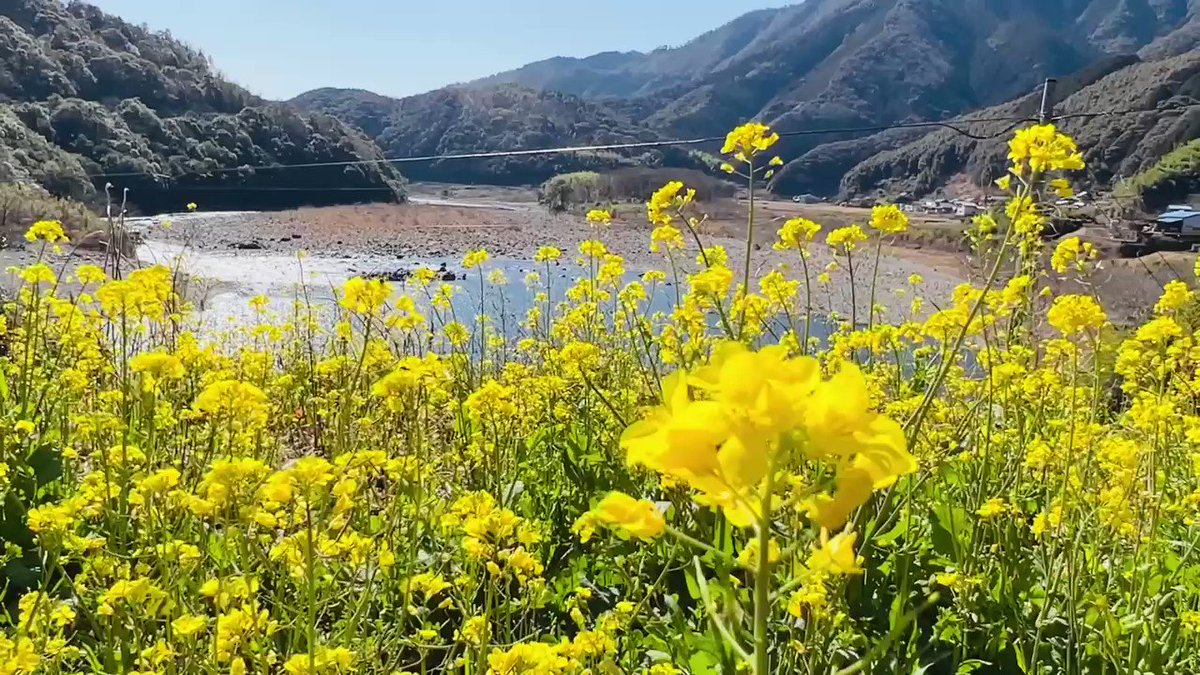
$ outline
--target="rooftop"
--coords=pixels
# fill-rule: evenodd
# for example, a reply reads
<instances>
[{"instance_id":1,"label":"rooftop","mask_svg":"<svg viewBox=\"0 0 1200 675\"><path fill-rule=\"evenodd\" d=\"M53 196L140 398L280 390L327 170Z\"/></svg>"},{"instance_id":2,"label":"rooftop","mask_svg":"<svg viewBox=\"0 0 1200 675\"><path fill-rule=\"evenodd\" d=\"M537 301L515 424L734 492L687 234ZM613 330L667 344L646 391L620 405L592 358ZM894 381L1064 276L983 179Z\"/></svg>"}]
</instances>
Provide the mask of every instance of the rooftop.
<instances>
[{"instance_id":1,"label":"rooftop","mask_svg":"<svg viewBox=\"0 0 1200 675\"><path fill-rule=\"evenodd\" d=\"M1181 209L1168 211L1158 216L1157 221L1164 223L1170 223L1179 222L1195 218L1200 218L1200 210L1190 209Z\"/></svg>"}]
</instances>

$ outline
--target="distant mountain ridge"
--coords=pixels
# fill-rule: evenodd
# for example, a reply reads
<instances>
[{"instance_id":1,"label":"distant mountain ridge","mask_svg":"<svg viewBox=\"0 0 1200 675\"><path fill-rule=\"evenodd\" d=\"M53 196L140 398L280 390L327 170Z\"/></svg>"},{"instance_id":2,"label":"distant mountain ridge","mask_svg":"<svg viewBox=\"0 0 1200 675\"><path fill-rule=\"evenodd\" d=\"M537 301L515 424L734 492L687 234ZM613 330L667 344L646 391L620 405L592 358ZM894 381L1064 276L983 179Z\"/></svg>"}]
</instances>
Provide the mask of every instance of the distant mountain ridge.
<instances>
[{"instance_id":1,"label":"distant mountain ridge","mask_svg":"<svg viewBox=\"0 0 1200 675\"><path fill-rule=\"evenodd\" d=\"M718 135L747 119L758 119L784 130L884 125L903 121L948 119L1026 96L1046 77L1063 77L1100 68L1132 67L1139 49L1143 60L1156 61L1198 50L1200 0L808 0L800 4L752 12L681 46L646 52L606 52L583 58L555 57L473 82L396 101L362 93L310 92L290 102L303 110L327 112L367 131L390 154L406 155L418 147L452 153L527 147L534 139L557 144ZM818 135L784 140L778 150L795 163L781 172L775 187L784 192L832 195L861 184L855 180L843 186L842 176L874 155L926 137L928 133L902 132L872 138L875 147L845 135ZM508 182L541 176L547 164L528 172L523 160L464 167L465 180ZM501 113L493 117L480 104L502 95ZM685 153L656 153L649 161L688 160ZM842 172L831 176L804 175L802 166ZM564 169L598 165L593 163L562 161ZM456 169L446 164L437 174L452 179ZM425 121L432 114L440 122L428 128ZM596 123L576 126L581 117ZM860 189L875 189L868 180Z\"/></svg>"},{"instance_id":2,"label":"distant mountain ridge","mask_svg":"<svg viewBox=\"0 0 1200 675\"><path fill-rule=\"evenodd\" d=\"M475 81L466 86L489 86L501 84L513 84L530 88L555 90L587 98L626 98L649 95L693 81L699 73L713 71L751 45L783 10L767 9L748 13L677 48L663 48L649 52L605 52L582 58L558 57L529 64L518 69Z\"/></svg>"},{"instance_id":3,"label":"distant mountain ridge","mask_svg":"<svg viewBox=\"0 0 1200 675\"><path fill-rule=\"evenodd\" d=\"M653 98L657 104L625 108L650 113L635 120L676 132L706 135L753 116L775 124L880 123L909 117L931 119L1001 102L1026 91L1046 77L1067 75L1107 55L1132 53L1195 19L1197 2L1184 0L809 0L801 4L751 13L677 48L624 56L616 63L606 55L574 60L549 60L487 78L481 84L509 83L590 97Z\"/></svg>"},{"instance_id":4,"label":"distant mountain ridge","mask_svg":"<svg viewBox=\"0 0 1200 675\"><path fill-rule=\"evenodd\" d=\"M359 90L322 89L308 92L288 102L301 111L328 113L369 132L388 157L426 156L506 150L530 150L568 145L603 145L660 139L658 135L607 105L554 91L532 89L511 85L483 87L451 87L401 99L390 99ZM601 170L636 163L662 163L662 153L648 153L631 158L611 153L574 153L477 160L413 163L404 166L407 177L420 180L506 184L538 183L560 173L581 170Z\"/></svg>"}]
</instances>

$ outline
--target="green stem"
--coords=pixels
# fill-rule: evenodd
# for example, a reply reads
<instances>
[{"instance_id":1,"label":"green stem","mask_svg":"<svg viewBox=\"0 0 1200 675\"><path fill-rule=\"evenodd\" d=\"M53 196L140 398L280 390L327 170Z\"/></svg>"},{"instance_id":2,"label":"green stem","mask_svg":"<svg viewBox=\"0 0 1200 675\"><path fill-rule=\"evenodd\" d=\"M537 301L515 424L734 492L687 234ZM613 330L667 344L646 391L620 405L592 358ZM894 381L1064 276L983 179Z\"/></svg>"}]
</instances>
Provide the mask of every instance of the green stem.
<instances>
[{"instance_id":1,"label":"green stem","mask_svg":"<svg viewBox=\"0 0 1200 675\"><path fill-rule=\"evenodd\" d=\"M747 160L749 168L748 175L749 195L748 199L749 205L747 222L746 243L742 288L744 294L749 294L749 286L753 248L753 237L755 213L755 188L754 181L755 171L752 156ZM739 320L741 334L745 333L745 302Z\"/></svg>"},{"instance_id":2,"label":"green stem","mask_svg":"<svg viewBox=\"0 0 1200 675\"><path fill-rule=\"evenodd\" d=\"M875 308L877 287L879 267L881 258L881 252L883 240L881 235L877 240L873 273L870 291L870 297L868 309L869 314L868 321L868 330L873 329L875 314Z\"/></svg>"},{"instance_id":3,"label":"green stem","mask_svg":"<svg viewBox=\"0 0 1200 675\"><path fill-rule=\"evenodd\" d=\"M811 280L809 269L807 263L807 250L801 250L800 255L801 262L805 279L805 293L806 297L805 316L804 341L802 347L802 354L807 355L809 348L809 342L811 335L811 323L813 307L812 297Z\"/></svg>"},{"instance_id":4,"label":"green stem","mask_svg":"<svg viewBox=\"0 0 1200 675\"><path fill-rule=\"evenodd\" d=\"M754 627L755 653L755 675L767 675L770 667L769 637L771 567L769 551L771 528L770 514L771 496L774 486L774 467L772 462L768 468L766 484L760 504L758 540L758 567L755 580L754 597L755 622Z\"/></svg>"}]
</instances>

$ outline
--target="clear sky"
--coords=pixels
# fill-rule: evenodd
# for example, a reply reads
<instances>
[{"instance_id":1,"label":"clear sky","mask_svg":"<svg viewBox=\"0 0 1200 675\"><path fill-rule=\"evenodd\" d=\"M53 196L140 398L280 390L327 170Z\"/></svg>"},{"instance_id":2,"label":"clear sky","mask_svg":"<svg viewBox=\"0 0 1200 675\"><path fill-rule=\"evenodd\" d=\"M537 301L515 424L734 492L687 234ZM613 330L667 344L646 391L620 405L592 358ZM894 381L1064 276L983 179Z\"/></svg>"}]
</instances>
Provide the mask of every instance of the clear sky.
<instances>
[{"instance_id":1,"label":"clear sky","mask_svg":"<svg viewBox=\"0 0 1200 675\"><path fill-rule=\"evenodd\" d=\"M106 11L157 30L165 29L211 56L219 70L229 78L270 99L285 99L318 86L358 87L393 96L414 94L496 73L552 56L584 56L603 51L649 50L664 45L677 45L751 10L788 4L786 0L89 0Z\"/></svg>"}]
</instances>

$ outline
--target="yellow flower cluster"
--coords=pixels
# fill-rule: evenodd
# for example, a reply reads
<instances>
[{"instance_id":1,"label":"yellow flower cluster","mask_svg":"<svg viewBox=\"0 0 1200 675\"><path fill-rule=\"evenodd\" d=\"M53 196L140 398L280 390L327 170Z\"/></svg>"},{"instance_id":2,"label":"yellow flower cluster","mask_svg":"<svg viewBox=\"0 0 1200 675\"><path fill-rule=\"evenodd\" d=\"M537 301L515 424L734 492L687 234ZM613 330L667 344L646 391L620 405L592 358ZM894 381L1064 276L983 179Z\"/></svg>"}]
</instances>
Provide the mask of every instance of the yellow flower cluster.
<instances>
[{"instance_id":1,"label":"yellow flower cluster","mask_svg":"<svg viewBox=\"0 0 1200 675\"><path fill-rule=\"evenodd\" d=\"M611 223L613 218L611 212L607 210L593 209L586 214L586 218L587 222L593 225L607 225Z\"/></svg>"},{"instance_id":2,"label":"yellow flower cluster","mask_svg":"<svg viewBox=\"0 0 1200 675\"><path fill-rule=\"evenodd\" d=\"M35 222L26 232L24 236L27 241L32 242L42 241L50 243L67 242L68 238L64 230L62 224L58 221L45 220Z\"/></svg>"},{"instance_id":3,"label":"yellow flower cluster","mask_svg":"<svg viewBox=\"0 0 1200 675\"><path fill-rule=\"evenodd\" d=\"M339 304L346 309L361 315L368 316L380 314L395 291L389 283L381 279L366 279L359 277L353 277L344 284Z\"/></svg>"},{"instance_id":4,"label":"yellow flower cluster","mask_svg":"<svg viewBox=\"0 0 1200 675\"><path fill-rule=\"evenodd\" d=\"M785 449L798 443L800 456L831 461L837 469L836 494L813 497L809 515L826 527L837 528L853 510L865 502L873 490L890 485L896 478L917 469L898 424L870 411L865 381L855 366L847 364L830 380L822 380L816 360L790 357L778 346L754 352L735 342L720 346L709 365L690 373L674 375L664 383L663 405L624 432L621 442L630 463L642 465L696 489L698 503L720 508L732 523L747 528L767 515L761 507L777 472L786 467Z\"/></svg>"},{"instance_id":5,"label":"yellow flower cluster","mask_svg":"<svg viewBox=\"0 0 1200 675\"><path fill-rule=\"evenodd\" d=\"M832 248L844 254L849 254L856 250L859 244L869 239L866 234L859 225L852 225L836 229L829 232L826 238L826 243Z\"/></svg>"},{"instance_id":6,"label":"yellow flower cluster","mask_svg":"<svg viewBox=\"0 0 1200 675\"><path fill-rule=\"evenodd\" d=\"M778 241L774 244L774 248L781 251L788 250L802 250L806 248L808 243L812 242L821 229L820 225L810 220L802 218L794 218L786 221L778 232Z\"/></svg>"},{"instance_id":7,"label":"yellow flower cluster","mask_svg":"<svg viewBox=\"0 0 1200 675\"><path fill-rule=\"evenodd\" d=\"M1027 173L1040 174L1053 171L1076 171L1085 168L1084 160L1073 139L1059 132L1053 124L1043 124L1019 130L1011 142L1009 156L1013 173L1018 176L1023 176Z\"/></svg>"},{"instance_id":8,"label":"yellow flower cluster","mask_svg":"<svg viewBox=\"0 0 1200 675\"><path fill-rule=\"evenodd\" d=\"M1051 267L1057 273L1064 274L1070 269L1074 269L1078 273L1083 274L1088 270L1088 266L1098 258L1099 254L1094 245L1089 242L1084 242L1078 237L1068 237L1059 243L1052 256Z\"/></svg>"},{"instance_id":9,"label":"yellow flower cluster","mask_svg":"<svg viewBox=\"0 0 1200 675\"><path fill-rule=\"evenodd\" d=\"M596 507L582 516L573 526L573 530L577 532L584 544L593 536L598 526L611 526L623 535L642 539L651 539L661 536L665 529L665 520L654 504L648 501L640 501L623 493L615 492L605 497Z\"/></svg>"},{"instance_id":10,"label":"yellow flower cluster","mask_svg":"<svg viewBox=\"0 0 1200 675\"><path fill-rule=\"evenodd\" d=\"M779 135L773 132L766 125L751 122L737 127L728 134L721 151L724 154L735 154L739 160L744 161L768 150L779 141Z\"/></svg>"},{"instance_id":11,"label":"yellow flower cluster","mask_svg":"<svg viewBox=\"0 0 1200 675\"><path fill-rule=\"evenodd\" d=\"M894 235L906 232L909 227L908 215L895 205L876 206L872 212L871 225L875 230L885 235Z\"/></svg>"}]
</instances>

